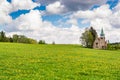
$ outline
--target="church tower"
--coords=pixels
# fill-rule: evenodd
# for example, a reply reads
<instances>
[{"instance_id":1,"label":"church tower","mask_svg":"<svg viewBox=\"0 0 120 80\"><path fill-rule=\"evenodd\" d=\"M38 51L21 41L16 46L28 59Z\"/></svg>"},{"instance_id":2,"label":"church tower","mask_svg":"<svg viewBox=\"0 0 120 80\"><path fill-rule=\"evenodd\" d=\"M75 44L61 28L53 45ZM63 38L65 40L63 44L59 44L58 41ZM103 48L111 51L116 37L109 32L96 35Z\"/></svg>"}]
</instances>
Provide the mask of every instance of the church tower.
<instances>
[{"instance_id":1,"label":"church tower","mask_svg":"<svg viewBox=\"0 0 120 80\"><path fill-rule=\"evenodd\" d=\"M105 35L102 27L101 31L100 36L101 39L105 40Z\"/></svg>"},{"instance_id":2,"label":"church tower","mask_svg":"<svg viewBox=\"0 0 120 80\"><path fill-rule=\"evenodd\" d=\"M96 49L106 49L107 47L107 42L105 40L105 35L103 29L103 27L101 30L100 37L96 38L95 42L94 40L93 48Z\"/></svg>"},{"instance_id":3,"label":"church tower","mask_svg":"<svg viewBox=\"0 0 120 80\"><path fill-rule=\"evenodd\" d=\"M104 32L102 27L100 37L105 38L105 36Z\"/></svg>"}]
</instances>

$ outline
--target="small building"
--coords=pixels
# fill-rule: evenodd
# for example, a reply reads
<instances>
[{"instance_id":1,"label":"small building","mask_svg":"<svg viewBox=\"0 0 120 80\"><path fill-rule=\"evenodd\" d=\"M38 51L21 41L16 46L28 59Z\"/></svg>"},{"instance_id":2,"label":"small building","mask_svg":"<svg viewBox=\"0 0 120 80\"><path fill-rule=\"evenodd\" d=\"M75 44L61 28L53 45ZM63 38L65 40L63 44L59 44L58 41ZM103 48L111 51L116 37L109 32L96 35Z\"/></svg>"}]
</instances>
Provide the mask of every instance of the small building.
<instances>
[{"instance_id":1,"label":"small building","mask_svg":"<svg viewBox=\"0 0 120 80\"><path fill-rule=\"evenodd\" d=\"M105 35L103 29L101 29L101 32L100 37L97 37L94 42L93 44L93 48L96 49L106 49L107 47L107 41L105 39Z\"/></svg>"}]
</instances>

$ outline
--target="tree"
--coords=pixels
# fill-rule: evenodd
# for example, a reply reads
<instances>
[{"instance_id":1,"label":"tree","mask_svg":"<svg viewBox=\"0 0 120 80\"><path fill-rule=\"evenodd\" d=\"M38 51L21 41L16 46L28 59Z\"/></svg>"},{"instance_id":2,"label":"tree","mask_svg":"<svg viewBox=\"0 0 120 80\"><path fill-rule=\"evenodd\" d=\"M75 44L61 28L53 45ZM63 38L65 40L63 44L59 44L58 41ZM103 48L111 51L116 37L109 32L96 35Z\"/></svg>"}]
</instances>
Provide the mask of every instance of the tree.
<instances>
[{"instance_id":1,"label":"tree","mask_svg":"<svg viewBox=\"0 0 120 80\"><path fill-rule=\"evenodd\" d=\"M19 35L18 41L16 42L21 43L29 43L29 41L27 37L23 35Z\"/></svg>"},{"instance_id":2,"label":"tree","mask_svg":"<svg viewBox=\"0 0 120 80\"><path fill-rule=\"evenodd\" d=\"M107 48L109 51L111 48L111 46L109 41L108 39Z\"/></svg>"},{"instance_id":3,"label":"tree","mask_svg":"<svg viewBox=\"0 0 120 80\"><path fill-rule=\"evenodd\" d=\"M81 39L82 43L85 47L92 48L93 42L93 38L92 33L88 30L87 30L83 33L82 34Z\"/></svg>"},{"instance_id":4,"label":"tree","mask_svg":"<svg viewBox=\"0 0 120 80\"><path fill-rule=\"evenodd\" d=\"M13 42L13 38L9 37L9 42Z\"/></svg>"},{"instance_id":5,"label":"tree","mask_svg":"<svg viewBox=\"0 0 120 80\"><path fill-rule=\"evenodd\" d=\"M80 37L82 43L85 47L92 48L93 46L93 44L96 38L97 38L97 34L96 30L92 27L85 29L85 32L81 34L83 35Z\"/></svg>"},{"instance_id":6,"label":"tree","mask_svg":"<svg viewBox=\"0 0 120 80\"><path fill-rule=\"evenodd\" d=\"M19 36L16 34L14 34L13 37L13 42L18 42Z\"/></svg>"},{"instance_id":7,"label":"tree","mask_svg":"<svg viewBox=\"0 0 120 80\"><path fill-rule=\"evenodd\" d=\"M46 44L44 40L39 40L39 42L37 43L42 44Z\"/></svg>"},{"instance_id":8,"label":"tree","mask_svg":"<svg viewBox=\"0 0 120 80\"><path fill-rule=\"evenodd\" d=\"M93 45L93 44L98 35L97 34L96 30L92 27L90 27L89 31L90 31L93 37L93 38L92 47Z\"/></svg>"},{"instance_id":9,"label":"tree","mask_svg":"<svg viewBox=\"0 0 120 80\"><path fill-rule=\"evenodd\" d=\"M1 31L0 34L0 42L6 42L6 37L5 32Z\"/></svg>"},{"instance_id":10,"label":"tree","mask_svg":"<svg viewBox=\"0 0 120 80\"><path fill-rule=\"evenodd\" d=\"M29 38L27 39L29 39L29 43L32 44L37 44L37 41L33 39Z\"/></svg>"},{"instance_id":11,"label":"tree","mask_svg":"<svg viewBox=\"0 0 120 80\"><path fill-rule=\"evenodd\" d=\"M53 40L52 44L55 45L55 42Z\"/></svg>"}]
</instances>

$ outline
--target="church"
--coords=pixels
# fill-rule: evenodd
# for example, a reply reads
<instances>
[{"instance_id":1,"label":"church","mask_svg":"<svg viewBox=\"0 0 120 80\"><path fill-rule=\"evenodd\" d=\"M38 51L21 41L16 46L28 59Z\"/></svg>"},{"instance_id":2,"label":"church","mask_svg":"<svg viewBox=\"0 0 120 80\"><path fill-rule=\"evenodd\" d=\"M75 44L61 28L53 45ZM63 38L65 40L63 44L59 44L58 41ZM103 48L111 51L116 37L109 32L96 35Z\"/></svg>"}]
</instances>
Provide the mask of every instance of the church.
<instances>
[{"instance_id":1,"label":"church","mask_svg":"<svg viewBox=\"0 0 120 80\"><path fill-rule=\"evenodd\" d=\"M97 37L94 42L93 44L93 48L96 49L106 49L107 47L107 41L105 39L105 35L103 29L101 29L101 32L100 37Z\"/></svg>"}]
</instances>

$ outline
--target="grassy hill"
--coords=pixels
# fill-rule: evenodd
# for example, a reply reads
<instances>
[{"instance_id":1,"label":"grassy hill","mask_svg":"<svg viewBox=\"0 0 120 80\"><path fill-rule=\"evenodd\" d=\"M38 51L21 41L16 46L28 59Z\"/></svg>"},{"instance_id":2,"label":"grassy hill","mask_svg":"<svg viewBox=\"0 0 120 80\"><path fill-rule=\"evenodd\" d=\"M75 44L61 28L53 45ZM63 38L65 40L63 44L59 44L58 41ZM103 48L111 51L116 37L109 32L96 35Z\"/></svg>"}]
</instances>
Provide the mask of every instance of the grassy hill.
<instances>
[{"instance_id":1,"label":"grassy hill","mask_svg":"<svg viewBox=\"0 0 120 80\"><path fill-rule=\"evenodd\" d=\"M43 45L25 44L5 43L0 43L0 80L119 80L120 78L120 50L115 51L99 50L89 49L79 47L81 46L75 45Z\"/></svg>"}]
</instances>

